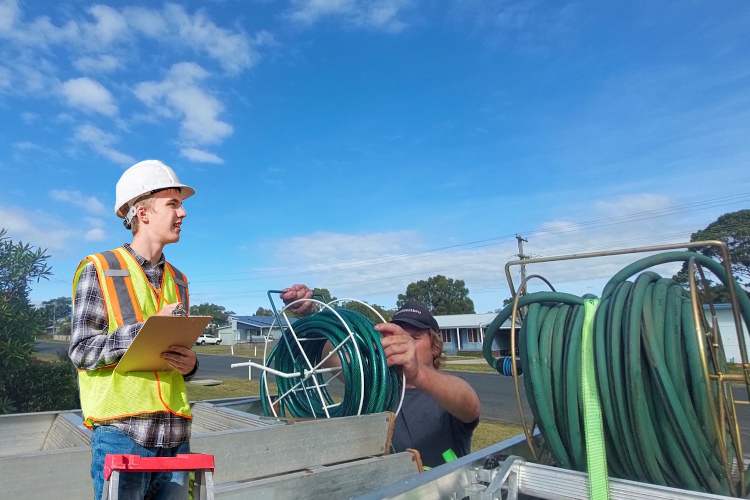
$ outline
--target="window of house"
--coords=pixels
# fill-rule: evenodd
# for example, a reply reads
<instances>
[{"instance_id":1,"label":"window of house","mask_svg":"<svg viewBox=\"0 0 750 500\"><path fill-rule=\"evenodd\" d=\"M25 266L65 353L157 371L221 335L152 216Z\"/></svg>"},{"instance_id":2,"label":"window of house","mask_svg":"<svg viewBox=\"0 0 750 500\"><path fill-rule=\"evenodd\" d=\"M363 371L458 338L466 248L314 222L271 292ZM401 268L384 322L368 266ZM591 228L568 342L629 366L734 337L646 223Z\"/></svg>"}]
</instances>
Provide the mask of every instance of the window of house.
<instances>
[{"instance_id":1,"label":"window of house","mask_svg":"<svg viewBox=\"0 0 750 500\"><path fill-rule=\"evenodd\" d=\"M479 329L475 328L470 328L468 329L467 330L467 342L473 343L477 343L481 342L480 338Z\"/></svg>"},{"instance_id":2,"label":"window of house","mask_svg":"<svg viewBox=\"0 0 750 500\"><path fill-rule=\"evenodd\" d=\"M452 331L449 329L441 329L440 332L444 343L452 343Z\"/></svg>"}]
</instances>

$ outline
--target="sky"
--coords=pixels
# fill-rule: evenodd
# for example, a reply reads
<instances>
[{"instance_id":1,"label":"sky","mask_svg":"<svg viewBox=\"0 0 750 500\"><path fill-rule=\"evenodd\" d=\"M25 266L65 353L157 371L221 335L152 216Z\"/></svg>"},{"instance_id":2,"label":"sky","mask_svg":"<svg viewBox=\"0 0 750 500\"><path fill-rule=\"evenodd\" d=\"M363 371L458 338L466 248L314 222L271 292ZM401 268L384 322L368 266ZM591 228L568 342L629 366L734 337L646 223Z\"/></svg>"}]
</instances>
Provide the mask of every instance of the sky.
<instances>
[{"instance_id":1,"label":"sky","mask_svg":"<svg viewBox=\"0 0 750 500\"><path fill-rule=\"evenodd\" d=\"M71 295L72 274L83 257L132 241L114 212L115 184L126 168L153 157L170 165L197 194L187 200L181 242L165 247L165 257L189 277L192 304L215 303L244 316L269 305L267 291L299 283L326 288L336 297L363 300L392 309L408 284L440 274L465 281L478 313L499 309L510 291L503 267L519 254L517 235L524 236L524 255L542 257L684 242L723 213L750 208L750 4L744 1L596 2L485 0L223 0L176 3L0 0L0 223L11 239L46 249L54 275L31 286L33 302ZM528 265L528 272L545 275L561 292L599 294L607 279L639 255L630 255ZM510 270L517 286L519 266ZM656 270L671 275L675 265Z\"/></svg>"}]
</instances>

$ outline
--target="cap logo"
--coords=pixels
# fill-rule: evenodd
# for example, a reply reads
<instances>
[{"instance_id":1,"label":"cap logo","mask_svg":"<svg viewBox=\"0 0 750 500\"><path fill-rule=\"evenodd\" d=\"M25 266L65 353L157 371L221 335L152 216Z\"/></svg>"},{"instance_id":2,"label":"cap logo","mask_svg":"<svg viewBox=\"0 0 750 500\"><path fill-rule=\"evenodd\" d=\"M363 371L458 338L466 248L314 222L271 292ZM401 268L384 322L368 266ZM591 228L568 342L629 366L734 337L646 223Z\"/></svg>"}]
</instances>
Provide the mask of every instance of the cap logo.
<instances>
[{"instance_id":1,"label":"cap logo","mask_svg":"<svg viewBox=\"0 0 750 500\"><path fill-rule=\"evenodd\" d=\"M397 312L396 315L401 314L405 312L412 312L421 315L422 313L421 311L414 309L410 309L406 308L408 309L402 309Z\"/></svg>"}]
</instances>

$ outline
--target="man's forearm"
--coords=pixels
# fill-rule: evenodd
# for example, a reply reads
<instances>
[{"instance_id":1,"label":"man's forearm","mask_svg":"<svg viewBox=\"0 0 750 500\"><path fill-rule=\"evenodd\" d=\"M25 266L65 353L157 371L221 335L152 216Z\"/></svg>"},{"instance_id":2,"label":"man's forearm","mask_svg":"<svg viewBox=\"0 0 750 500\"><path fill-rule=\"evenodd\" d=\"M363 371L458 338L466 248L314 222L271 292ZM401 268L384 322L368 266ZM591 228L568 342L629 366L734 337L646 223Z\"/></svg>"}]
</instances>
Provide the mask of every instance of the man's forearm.
<instances>
[{"instance_id":1,"label":"man's forearm","mask_svg":"<svg viewBox=\"0 0 750 500\"><path fill-rule=\"evenodd\" d=\"M103 331L90 328L79 328L72 332L69 353L70 358L74 365L79 369L89 370L104 366L109 366L116 363L123 355L144 323L121 326L110 334Z\"/></svg>"},{"instance_id":2,"label":"man's forearm","mask_svg":"<svg viewBox=\"0 0 750 500\"><path fill-rule=\"evenodd\" d=\"M463 422L468 423L475 421L480 415L481 404L475 391L466 381L458 377L441 372L433 368L421 368L413 385L433 398L439 406Z\"/></svg>"}]
</instances>

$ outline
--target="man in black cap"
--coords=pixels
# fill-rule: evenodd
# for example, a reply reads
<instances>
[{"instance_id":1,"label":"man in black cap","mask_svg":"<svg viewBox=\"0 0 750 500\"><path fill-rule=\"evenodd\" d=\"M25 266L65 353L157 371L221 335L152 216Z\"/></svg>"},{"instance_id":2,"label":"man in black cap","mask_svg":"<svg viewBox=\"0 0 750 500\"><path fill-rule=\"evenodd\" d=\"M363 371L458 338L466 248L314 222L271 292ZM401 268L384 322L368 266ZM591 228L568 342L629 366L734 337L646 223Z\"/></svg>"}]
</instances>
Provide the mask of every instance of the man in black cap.
<instances>
[{"instance_id":1,"label":"man in black cap","mask_svg":"<svg viewBox=\"0 0 750 500\"><path fill-rule=\"evenodd\" d=\"M464 379L439 371L445 356L438 323L426 307L421 302L408 302L396 311L390 323L377 324L374 328L383 335L381 340L387 359L388 366L401 366L407 385L401 410L396 421L392 438L392 446L397 453L409 448L418 449L424 466L435 467L451 459L454 453L457 458L470 453L471 436L479 421L480 401L475 391ZM280 296L287 304L301 298L312 298L312 292L305 285L296 285L285 290ZM303 302L291 307L297 313L305 315L313 312L313 303Z\"/></svg>"}]
</instances>

